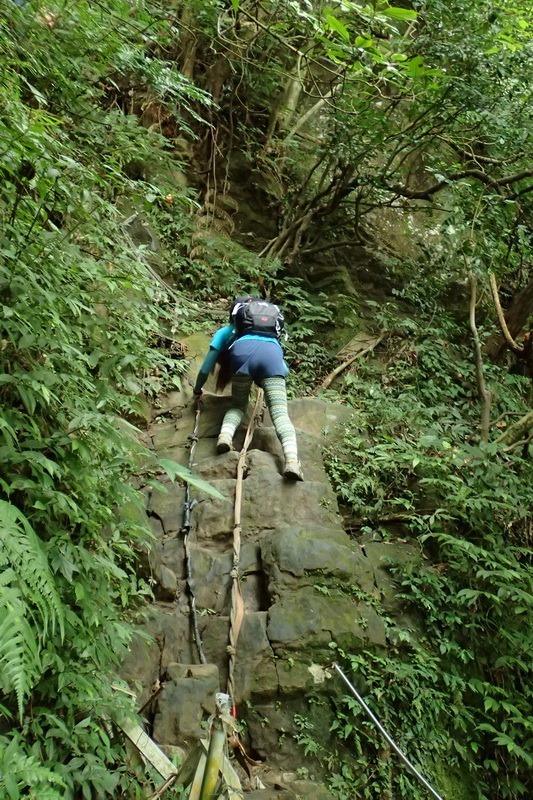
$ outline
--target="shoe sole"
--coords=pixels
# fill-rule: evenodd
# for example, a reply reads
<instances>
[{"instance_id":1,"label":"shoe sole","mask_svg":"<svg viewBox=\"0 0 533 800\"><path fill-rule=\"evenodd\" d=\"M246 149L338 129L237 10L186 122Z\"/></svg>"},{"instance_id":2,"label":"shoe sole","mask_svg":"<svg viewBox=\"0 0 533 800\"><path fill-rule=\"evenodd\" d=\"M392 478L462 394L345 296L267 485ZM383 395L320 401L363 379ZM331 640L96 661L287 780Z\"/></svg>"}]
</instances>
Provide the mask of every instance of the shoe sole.
<instances>
[{"instance_id":1,"label":"shoe sole","mask_svg":"<svg viewBox=\"0 0 533 800\"><path fill-rule=\"evenodd\" d=\"M296 482L297 481L302 481L304 480L302 472L296 469L287 468L283 473L283 477L288 480Z\"/></svg>"},{"instance_id":2,"label":"shoe sole","mask_svg":"<svg viewBox=\"0 0 533 800\"><path fill-rule=\"evenodd\" d=\"M225 441L224 441L217 443L216 450L217 454L223 454L229 452L231 449L231 444Z\"/></svg>"}]
</instances>

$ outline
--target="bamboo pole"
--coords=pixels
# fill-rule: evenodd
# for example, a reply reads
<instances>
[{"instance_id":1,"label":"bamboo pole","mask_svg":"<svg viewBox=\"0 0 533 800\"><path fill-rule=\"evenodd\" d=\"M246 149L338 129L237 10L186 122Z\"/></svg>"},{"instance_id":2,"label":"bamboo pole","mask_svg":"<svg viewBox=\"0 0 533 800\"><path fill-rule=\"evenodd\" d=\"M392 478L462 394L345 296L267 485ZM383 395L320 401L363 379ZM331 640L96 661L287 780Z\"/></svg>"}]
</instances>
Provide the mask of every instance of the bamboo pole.
<instances>
[{"instance_id":1,"label":"bamboo pole","mask_svg":"<svg viewBox=\"0 0 533 800\"><path fill-rule=\"evenodd\" d=\"M222 765L224 747L226 739L226 734L219 719L215 720L208 751L199 800L213 800L221 771Z\"/></svg>"}]
</instances>

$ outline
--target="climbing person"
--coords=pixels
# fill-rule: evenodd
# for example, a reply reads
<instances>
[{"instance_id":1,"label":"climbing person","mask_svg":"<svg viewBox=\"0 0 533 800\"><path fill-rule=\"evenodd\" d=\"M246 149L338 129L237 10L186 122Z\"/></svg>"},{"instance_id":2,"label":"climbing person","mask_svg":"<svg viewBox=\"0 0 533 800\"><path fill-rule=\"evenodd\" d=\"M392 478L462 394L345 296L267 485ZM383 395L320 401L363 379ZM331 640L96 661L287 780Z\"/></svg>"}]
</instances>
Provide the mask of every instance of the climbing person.
<instances>
[{"instance_id":1,"label":"climbing person","mask_svg":"<svg viewBox=\"0 0 533 800\"><path fill-rule=\"evenodd\" d=\"M235 297L230 307L229 324L219 329L212 338L209 350L199 371L193 391L199 397L202 393L202 388L213 369L218 364L216 391L222 391L231 379L232 385L232 407L225 413L217 443L217 453L224 453L232 449L233 436L247 409L252 382L263 389L270 414L284 454L283 477L293 481L303 481L303 472L299 462L295 429L288 415L285 378L290 370L284 360L280 338L284 328L283 316L278 306L264 300L247 296Z\"/></svg>"}]
</instances>

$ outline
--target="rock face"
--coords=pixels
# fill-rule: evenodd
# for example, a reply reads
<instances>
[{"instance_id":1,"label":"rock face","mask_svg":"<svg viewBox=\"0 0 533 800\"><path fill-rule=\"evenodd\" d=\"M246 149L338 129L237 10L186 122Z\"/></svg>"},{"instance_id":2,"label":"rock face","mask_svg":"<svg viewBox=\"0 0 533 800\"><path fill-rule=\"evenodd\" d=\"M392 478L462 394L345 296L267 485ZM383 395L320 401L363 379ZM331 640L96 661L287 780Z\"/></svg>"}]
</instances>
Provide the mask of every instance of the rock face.
<instances>
[{"instance_id":1,"label":"rock face","mask_svg":"<svg viewBox=\"0 0 533 800\"><path fill-rule=\"evenodd\" d=\"M239 570L245 613L236 649L234 681L238 718L246 725L242 737L259 757L268 757L268 769L291 773L295 779L289 794L279 793L279 797L329 797L319 785L304 791L305 781L297 781L295 772L305 764L305 775L322 776L320 762L300 746L303 717L319 746L329 743L342 748L329 731L333 716L330 697L343 691L325 668L333 660L335 644L350 653L385 647L385 629L373 602L391 592L391 584L381 562L381 555L389 555L386 544L372 543L372 558L344 532L335 497L324 469L321 452L325 440L339 435L343 425L350 424L349 408L310 398L291 402L288 410L296 427L305 482L288 484L281 476L281 449L267 415L254 434L247 460L242 499L242 540ZM190 746L202 733L202 723L212 711L215 691L227 691L233 548L233 509L238 451L216 456L214 442L230 398L205 394L193 470L228 498L224 502L192 488L191 493L198 501L192 512L189 545L199 628L207 664L200 665L192 634L189 600L186 589L181 523L185 489L173 484L162 484L167 492L152 491L147 498L147 510L156 539L149 559L156 598L144 627L150 638L136 641L122 671L125 677L142 685L141 706L157 690L156 696L147 706L155 740L164 746ZM171 396L148 430L154 450L185 465L189 462L189 436L194 426L194 409L189 389ZM244 427L234 438L238 449L244 437Z\"/></svg>"}]
</instances>

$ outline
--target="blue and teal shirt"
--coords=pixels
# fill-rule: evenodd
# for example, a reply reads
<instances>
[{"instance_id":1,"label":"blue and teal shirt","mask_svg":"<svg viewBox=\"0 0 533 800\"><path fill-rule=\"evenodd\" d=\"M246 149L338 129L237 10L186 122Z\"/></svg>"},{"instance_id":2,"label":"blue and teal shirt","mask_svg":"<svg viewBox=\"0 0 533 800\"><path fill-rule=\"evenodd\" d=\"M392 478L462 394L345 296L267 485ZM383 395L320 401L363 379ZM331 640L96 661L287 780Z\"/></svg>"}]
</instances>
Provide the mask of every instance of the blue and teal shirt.
<instances>
[{"instance_id":1,"label":"blue and teal shirt","mask_svg":"<svg viewBox=\"0 0 533 800\"><path fill-rule=\"evenodd\" d=\"M266 337L253 334L247 334L241 337L237 337L235 325L229 324L217 330L211 341L208 353L199 371L193 391L199 393L216 364L219 353L230 348L237 339L242 340L254 340L265 341ZM276 343L282 351L281 345L277 339L273 337L267 339Z\"/></svg>"}]
</instances>

